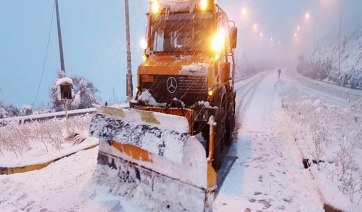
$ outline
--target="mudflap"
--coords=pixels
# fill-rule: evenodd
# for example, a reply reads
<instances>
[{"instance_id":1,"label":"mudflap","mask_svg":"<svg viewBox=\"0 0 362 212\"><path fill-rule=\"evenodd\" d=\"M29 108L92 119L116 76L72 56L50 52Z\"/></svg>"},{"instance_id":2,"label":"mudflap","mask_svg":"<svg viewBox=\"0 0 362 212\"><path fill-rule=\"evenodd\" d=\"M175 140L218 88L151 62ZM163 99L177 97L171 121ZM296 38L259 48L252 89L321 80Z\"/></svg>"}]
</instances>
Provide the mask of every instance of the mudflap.
<instances>
[{"instance_id":1,"label":"mudflap","mask_svg":"<svg viewBox=\"0 0 362 212\"><path fill-rule=\"evenodd\" d=\"M110 192L117 195L126 197L144 207L148 211L212 211L212 205L216 188L216 174L206 157L205 147L194 137L188 135L188 120L182 117L153 112L130 109L112 109L103 107L102 111L97 109L98 113L93 120L90 129L90 134L99 138L99 147L97 171L99 176L98 183L109 187Z\"/></svg>"}]
</instances>

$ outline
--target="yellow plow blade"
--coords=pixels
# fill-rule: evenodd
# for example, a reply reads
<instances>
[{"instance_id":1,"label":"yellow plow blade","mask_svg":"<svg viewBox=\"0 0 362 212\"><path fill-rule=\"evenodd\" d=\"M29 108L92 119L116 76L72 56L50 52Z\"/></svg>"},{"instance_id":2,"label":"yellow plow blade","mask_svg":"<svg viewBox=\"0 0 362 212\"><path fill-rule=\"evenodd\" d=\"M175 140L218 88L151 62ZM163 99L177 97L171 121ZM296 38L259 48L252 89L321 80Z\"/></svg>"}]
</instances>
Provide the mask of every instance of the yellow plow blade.
<instances>
[{"instance_id":1,"label":"yellow plow blade","mask_svg":"<svg viewBox=\"0 0 362 212\"><path fill-rule=\"evenodd\" d=\"M193 136L189 136L189 119L179 116L150 111L131 109L121 109L101 106L97 108L97 114L92 121L90 128L90 134L99 138L98 171L103 174L107 180L113 182L111 186L114 193L134 199L142 198L141 204L149 210L162 211L166 210L175 211L211 211L216 187L216 174L206 157L205 147ZM110 170L114 174L109 174Z\"/></svg>"}]
</instances>

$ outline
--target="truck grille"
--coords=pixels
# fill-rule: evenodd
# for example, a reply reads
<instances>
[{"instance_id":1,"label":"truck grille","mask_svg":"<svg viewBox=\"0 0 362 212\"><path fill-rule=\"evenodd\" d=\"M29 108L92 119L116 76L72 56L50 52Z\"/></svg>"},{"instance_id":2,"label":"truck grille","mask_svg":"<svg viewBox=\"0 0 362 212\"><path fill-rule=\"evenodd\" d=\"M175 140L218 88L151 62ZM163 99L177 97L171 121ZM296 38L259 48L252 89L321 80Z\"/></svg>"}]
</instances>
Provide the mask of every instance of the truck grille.
<instances>
[{"instance_id":1,"label":"truck grille","mask_svg":"<svg viewBox=\"0 0 362 212\"><path fill-rule=\"evenodd\" d=\"M207 80L205 76L186 76L183 75L179 76L155 76L155 79L151 86L149 87L152 94L156 101L160 103L164 103L172 100L176 98L184 102L186 106L190 106L196 102L203 100L207 100ZM175 86L174 91L172 85L169 89L166 87L170 87L170 83ZM173 84L176 81L177 86Z\"/></svg>"}]
</instances>

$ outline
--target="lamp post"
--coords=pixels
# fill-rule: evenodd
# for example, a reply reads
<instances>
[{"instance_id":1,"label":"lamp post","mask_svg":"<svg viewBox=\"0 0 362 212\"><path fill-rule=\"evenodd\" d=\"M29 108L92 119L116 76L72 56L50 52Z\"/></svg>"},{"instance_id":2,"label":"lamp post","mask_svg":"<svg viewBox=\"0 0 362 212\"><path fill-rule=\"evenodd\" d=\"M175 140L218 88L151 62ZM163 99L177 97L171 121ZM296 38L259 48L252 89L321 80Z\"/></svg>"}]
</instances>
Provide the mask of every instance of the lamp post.
<instances>
[{"instance_id":1,"label":"lamp post","mask_svg":"<svg viewBox=\"0 0 362 212\"><path fill-rule=\"evenodd\" d=\"M315 22L313 25L313 53L312 51L313 56L313 60L314 62L314 58L315 46ZM310 14L308 13L307 12L305 16L308 21L310 18Z\"/></svg>"}]
</instances>

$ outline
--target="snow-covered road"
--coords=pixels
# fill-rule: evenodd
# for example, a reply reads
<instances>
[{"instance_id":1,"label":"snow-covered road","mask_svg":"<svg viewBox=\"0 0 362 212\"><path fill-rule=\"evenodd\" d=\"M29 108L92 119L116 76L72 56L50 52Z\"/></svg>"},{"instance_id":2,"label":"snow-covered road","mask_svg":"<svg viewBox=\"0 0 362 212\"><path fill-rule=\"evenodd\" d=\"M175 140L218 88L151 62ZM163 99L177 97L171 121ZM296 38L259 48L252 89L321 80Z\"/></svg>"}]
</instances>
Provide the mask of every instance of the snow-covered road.
<instances>
[{"instance_id":1,"label":"snow-covered road","mask_svg":"<svg viewBox=\"0 0 362 212\"><path fill-rule=\"evenodd\" d=\"M356 89L351 89L321 81L314 80L303 76L298 73L295 68L285 68L283 73L282 78L295 87L301 91L313 96L324 100L330 103L335 104L344 105L344 106L348 105L349 101L355 101L362 98L362 90Z\"/></svg>"},{"instance_id":2,"label":"snow-covered road","mask_svg":"<svg viewBox=\"0 0 362 212\"><path fill-rule=\"evenodd\" d=\"M302 162L302 157L298 148L294 143L294 139L286 127L289 123L285 120L278 91L285 82L282 80L278 81L276 72L272 71L260 74L251 79L239 88L237 97L238 105L238 120L237 138L232 147L229 153L238 157L225 180L216 199L214 206L215 211L256 211L260 210L275 211L323 211L323 204L317 187L314 182L308 170L304 169Z\"/></svg>"}]
</instances>

